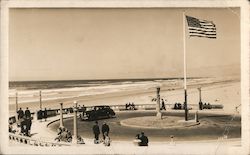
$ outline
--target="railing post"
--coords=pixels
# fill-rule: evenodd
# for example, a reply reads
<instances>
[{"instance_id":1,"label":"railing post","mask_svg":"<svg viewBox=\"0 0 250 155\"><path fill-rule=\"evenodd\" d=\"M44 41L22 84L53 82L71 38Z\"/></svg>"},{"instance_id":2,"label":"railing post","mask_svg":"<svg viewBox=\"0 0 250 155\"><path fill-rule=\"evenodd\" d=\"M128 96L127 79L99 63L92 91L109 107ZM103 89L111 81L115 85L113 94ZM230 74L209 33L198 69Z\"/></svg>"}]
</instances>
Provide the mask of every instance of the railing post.
<instances>
[{"instance_id":1,"label":"railing post","mask_svg":"<svg viewBox=\"0 0 250 155\"><path fill-rule=\"evenodd\" d=\"M73 119L74 123L73 122L74 125L74 133L72 141L72 143L77 144L78 140L78 134L77 119L77 103L75 100L74 104L75 102L74 113L74 121Z\"/></svg>"},{"instance_id":2,"label":"railing post","mask_svg":"<svg viewBox=\"0 0 250 155\"><path fill-rule=\"evenodd\" d=\"M60 127L63 128L64 128L63 119L63 103L60 103Z\"/></svg>"}]
</instances>

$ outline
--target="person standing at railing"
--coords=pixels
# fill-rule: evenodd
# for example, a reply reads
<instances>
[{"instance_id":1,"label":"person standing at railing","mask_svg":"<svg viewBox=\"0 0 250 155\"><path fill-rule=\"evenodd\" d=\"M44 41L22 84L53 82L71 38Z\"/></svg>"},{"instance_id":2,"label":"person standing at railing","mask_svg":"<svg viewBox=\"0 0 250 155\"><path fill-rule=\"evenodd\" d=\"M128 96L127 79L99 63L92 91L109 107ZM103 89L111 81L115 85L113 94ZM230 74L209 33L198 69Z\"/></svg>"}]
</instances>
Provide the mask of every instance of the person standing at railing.
<instances>
[{"instance_id":1,"label":"person standing at railing","mask_svg":"<svg viewBox=\"0 0 250 155\"><path fill-rule=\"evenodd\" d=\"M128 103L125 104L125 109L128 110Z\"/></svg>"},{"instance_id":2,"label":"person standing at railing","mask_svg":"<svg viewBox=\"0 0 250 155\"><path fill-rule=\"evenodd\" d=\"M22 118L23 118L24 114L24 112L21 107L17 112L18 114L18 120Z\"/></svg>"},{"instance_id":3,"label":"person standing at railing","mask_svg":"<svg viewBox=\"0 0 250 155\"><path fill-rule=\"evenodd\" d=\"M135 105L132 101L131 105L131 109L134 110L135 110Z\"/></svg>"},{"instance_id":4,"label":"person standing at railing","mask_svg":"<svg viewBox=\"0 0 250 155\"><path fill-rule=\"evenodd\" d=\"M31 116L31 113L29 109L28 110L28 106L25 111L25 115L28 120Z\"/></svg>"},{"instance_id":5,"label":"person standing at railing","mask_svg":"<svg viewBox=\"0 0 250 155\"><path fill-rule=\"evenodd\" d=\"M131 105L129 101L128 105L128 109L131 110Z\"/></svg>"},{"instance_id":6,"label":"person standing at railing","mask_svg":"<svg viewBox=\"0 0 250 155\"><path fill-rule=\"evenodd\" d=\"M29 109L28 110L28 106L25 111L25 117L24 122L26 123L24 123L26 128L25 131L26 136L29 136L30 135L30 131L32 123L31 113Z\"/></svg>"},{"instance_id":7,"label":"person standing at railing","mask_svg":"<svg viewBox=\"0 0 250 155\"><path fill-rule=\"evenodd\" d=\"M85 105L81 105L83 106L81 107L83 114L86 110L86 109Z\"/></svg>"}]
</instances>

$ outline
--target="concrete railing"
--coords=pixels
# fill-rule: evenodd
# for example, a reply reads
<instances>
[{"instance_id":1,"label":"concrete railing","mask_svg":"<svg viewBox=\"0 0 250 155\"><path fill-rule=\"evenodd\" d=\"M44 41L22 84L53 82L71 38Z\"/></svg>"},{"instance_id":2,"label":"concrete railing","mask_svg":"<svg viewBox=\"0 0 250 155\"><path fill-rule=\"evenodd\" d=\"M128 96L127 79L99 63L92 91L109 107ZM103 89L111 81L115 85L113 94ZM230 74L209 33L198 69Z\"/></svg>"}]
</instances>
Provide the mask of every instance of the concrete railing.
<instances>
[{"instance_id":1,"label":"concrete railing","mask_svg":"<svg viewBox=\"0 0 250 155\"><path fill-rule=\"evenodd\" d=\"M156 110L156 104L139 104L135 105L135 108L139 110ZM121 111L126 110L126 106L124 105L110 105L111 106L109 107L115 111ZM191 108L199 107L198 106L198 104L189 104L188 106ZM166 107L173 108L174 106L174 104L165 104Z\"/></svg>"},{"instance_id":2,"label":"concrete railing","mask_svg":"<svg viewBox=\"0 0 250 155\"><path fill-rule=\"evenodd\" d=\"M156 110L156 103L154 104L135 104L135 109L140 110ZM120 105L109 105L111 106L109 107L115 111L121 111L126 110L126 107L124 103L124 105L118 104ZM63 114L73 113L71 112L73 112L73 108L71 107L69 108L63 108ZM60 114L60 110L58 109L50 109L50 111L54 111L56 116ZM192 108L192 109L196 107L196 108L198 107L198 103L196 104L188 104L188 107ZM174 107L174 104L165 104L166 108L170 108L170 109ZM92 109L93 106L85 106L86 110L88 110ZM221 105L213 105L215 104L211 105L212 106L216 109L217 107L221 107ZM52 118L54 116L53 114ZM79 111L81 110L80 108ZM49 115L48 117L50 117Z\"/></svg>"},{"instance_id":3,"label":"concrete railing","mask_svg":"<svg viewBox=\"0 0 250 155\"><path fill-rule=\"evenodd\" d=\"M156 109L156 105L154 104L140 104L133 106L136 108L134 109L143 110L155 110ZM110 108L114 110L115 111L121 111L126 110L126 106L124 105L110 105Z\"/></svg>"},{"instance_id":4,"label":"concrete railing","mask_svg":"<svg viewBox=\"0 0 250 155\"><path fill-rule=\"evenodd\" d=\"M24 136L18 135L17 134L9 133L9 140L14 142L24 144L36 146L48 147L61 146L68 146L72 145L68 143L59 142L61 143L57 142L52 142L41 140L36 139Z\"/></svg>"}]
</instances>

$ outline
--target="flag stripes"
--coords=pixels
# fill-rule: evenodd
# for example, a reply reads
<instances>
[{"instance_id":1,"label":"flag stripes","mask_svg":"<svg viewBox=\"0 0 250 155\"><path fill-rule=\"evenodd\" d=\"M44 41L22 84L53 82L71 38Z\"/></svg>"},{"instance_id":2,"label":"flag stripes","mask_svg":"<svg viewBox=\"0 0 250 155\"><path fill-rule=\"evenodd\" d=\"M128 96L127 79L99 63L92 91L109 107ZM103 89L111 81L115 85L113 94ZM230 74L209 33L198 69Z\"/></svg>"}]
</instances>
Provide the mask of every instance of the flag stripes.
<instances>
[{"instance_id":1,"label":"flag stripes","mask_svg":"<svg viewBox=\"0 0 250 155\"><path fill-rule=\"evenodd\" d=\"M189 35L191 37L204 37L214 39L216 38L216 28L215 24L211 21L204 20L195 18L190 16L186 16L187 21L188 25Z\"/></svg>"}]
</instances>

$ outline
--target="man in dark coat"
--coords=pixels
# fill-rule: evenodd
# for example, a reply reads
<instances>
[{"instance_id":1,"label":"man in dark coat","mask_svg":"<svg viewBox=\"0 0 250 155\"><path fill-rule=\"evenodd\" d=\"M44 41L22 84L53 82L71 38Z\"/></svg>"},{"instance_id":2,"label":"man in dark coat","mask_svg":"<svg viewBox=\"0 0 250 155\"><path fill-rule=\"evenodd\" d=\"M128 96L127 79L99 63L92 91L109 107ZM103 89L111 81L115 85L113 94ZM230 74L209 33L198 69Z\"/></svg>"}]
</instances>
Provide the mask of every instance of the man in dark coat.
<instances>
[{"instance_id":1,"label":"man in dark coat","mask_svg":"<svg viewBox=\"0 0 250 155\"><path fill-rule=\"evenodd\" d=\"M31 116L30 109L29 111L28 106L25 111L25 114L26 118L30 118Z\"/></svg>"},{"instance_id":2,"label":"man in dark coat","mask_svg":"<svg viewBox=\"0 0 250 155\"><path fill-rule=\"evenodd\" d=\"M102 126L102 128L103 140L105 140L105 138L107 136L109 136L109 131L110 131L109 127L106 123L105 121ZM105 132L106 132L106 135L105 137Z\"/></svg>"},{"instance_id":3,"label":"man in dark coat","mask_svg":"<svg viewBox=\"0 0 250 155\"><path fill-rule=\"evenodd\" d=\"M144 132L141 132L141 134L139 138L141 141L139 144L139 146L148 146L148 140L147 136L144 135Z\"/></svg>"},{"instance_id":4,"label":"man in dark coat","mask_svg":"<svg viewBox=\"0 0 250 155\"><path fill-rule=\"evenodd\" d=\"M30 134L31 127L32 123L31 116L29 119L25 119L27 127L27 136L31 135Z\"/></svg>"},{"instance_id":5,"label":"man in dark coat","mask_svg":"<svg viewBox=\"0 0 250 155\"><path fill-rule=\"evenodd\" d=\"M21 107L17 112L18 114L18 120L22 118L23 118L24 114L24 112Z\"/></svg>"},{"instance_id":6,"label":"man in dark coat","mask_svg":"<svg viewBox=\"0 0 250 155\"><path fill-rule=\"evenodd\" d=\"M31 113L29 109L27 108L29 107L27 107L24 113L25 113L25 116L24 121L25 119L26 134L27 136L30 135L31 126L32 124Z\"/></svg>"},{"instance_id":7,"label":"man in dark coat","mask_svg":"<svg viewBox=\"0 0 250 155\"><path fill-rule=\"evenodd\" d=\"M96 121L94 126L93 127L93 131L95 138L95 142L94 140L95 144L99 143L98 140L99 142L99 137L100 131L99 126L97 121Z\"/></svg>"},{"instance_id":8,"label":"man in dark coat","mask_svg":"<svg viewBox=\"0 0 250 155\"><path fill-rule=\"evenodd\" d=\"M20 125L21 127L21 132L22 134L27 136L28 131L27 128L27 121L25 119L21 119Z\"/></svg>"}]
</instances>

